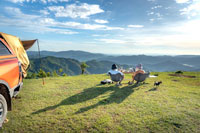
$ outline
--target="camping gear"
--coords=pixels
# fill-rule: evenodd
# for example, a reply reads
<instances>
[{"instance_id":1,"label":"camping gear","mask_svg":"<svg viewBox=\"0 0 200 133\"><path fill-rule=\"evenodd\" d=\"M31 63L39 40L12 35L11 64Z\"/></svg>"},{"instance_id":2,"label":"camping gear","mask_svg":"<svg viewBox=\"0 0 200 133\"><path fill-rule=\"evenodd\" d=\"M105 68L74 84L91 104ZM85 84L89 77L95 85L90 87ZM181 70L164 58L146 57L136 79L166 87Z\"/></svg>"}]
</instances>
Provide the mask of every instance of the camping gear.
<instances>
[{"instance_id":1,"label":"camping gear","mask_svg":"<svg viewBox=\"0 0 200 133\"><path fill-rule=\"evenodd\" d=\"M37 40L25 41L21 41L18 37L14 36L4 33L0 32L0 36L2 36L2 38L6 41L13 51L15 55L16 55L21 64L22 68L23 76L26 77L27 73L27 69L29 68L29 64L30 64L27 54L25 50L29 49L35 42Z\"/></svg>"},{"instance_id":2,"label":"camping gear","mask_svg":"<svg viewBox=\"0 0 200 133\"><path fill-rule=\"evenodd\" d=\"M106 80L101 81L101 84L109 84L113 83L113 81L109 79L104 79Z\"/></svg>"},{"instance_id":3,"label":"camping gear","mask_svg":"<svg viewBox=\"0 0 200 133\"><path fill-rule=\"evenodd\" d=\"M23 40L21 41L25 50L27 50L32 47L32 45L38 40L36 39L34 40Z\"/></svg>"},{"instance_id":4,"label":"camping gear","mask_svg":"<svg viewBox=\"0 0 200 133\"><path fill-rule=\"evenodd\" d=\"M135 80L137 81L137 85L139 82L143 82L148 76L149 78L150 72L148 72L143 74L141 73L139 73L135 75L134 80Z\"/></svg>"},{"instance_id":5,"label":"camping gear","mask_svg":"<svg viewBox=\"0 0 200 133\"><path fill-rule=\"evenodd\" d=\"M159 76L152 75L148 76L151 78L155 78Z\"/></svg>"},{"instance_id":6,"label":"camping gear","mask_svg":"<svg viewBox=\"0 0 200 133\"><path fill-rule=\"evenodd\" d=\"M115 82L121 82L123 80L124 76L125 75L122 75L119 73L115 74L110 74L111 80Z\"/></svg>"}]
</instances>

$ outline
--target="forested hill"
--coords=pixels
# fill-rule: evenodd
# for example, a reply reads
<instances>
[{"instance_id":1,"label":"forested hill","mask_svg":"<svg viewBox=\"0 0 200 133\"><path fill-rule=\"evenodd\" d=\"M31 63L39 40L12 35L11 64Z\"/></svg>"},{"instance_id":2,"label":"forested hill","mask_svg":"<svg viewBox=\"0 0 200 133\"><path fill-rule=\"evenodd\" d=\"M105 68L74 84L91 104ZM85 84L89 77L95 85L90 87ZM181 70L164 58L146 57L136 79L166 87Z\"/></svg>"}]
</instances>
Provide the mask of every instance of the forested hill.
<instances>
[{"instance_id":1,"label":"forested hill","mask_svg":"<svg viewBox=\"0 0 200 133\"><path fill-rule=\"evenodd\" d=\"M77 60L68 58L60 58L49 56L47 57L45 57L41 58L41 60L37 58L38 59L31 59L31 66L29 70L29 72L37 72L41 69L45 71L46 72L52 72L56 70L58 72L59 69L62 69L63 71L63 73L65 73L68 75L77 75L81 74L81 70L80 65L82 63ZM114 64L114 62L108 61L102 61L90 60L92 61L87 61L86 64L90 66L86 69L86 73L93 74L100 74L105 73L110 69L112 64ZM132 66L124 65L119 65L119 64L117 65L126 69Z\"/></svg>"}]
</instances>

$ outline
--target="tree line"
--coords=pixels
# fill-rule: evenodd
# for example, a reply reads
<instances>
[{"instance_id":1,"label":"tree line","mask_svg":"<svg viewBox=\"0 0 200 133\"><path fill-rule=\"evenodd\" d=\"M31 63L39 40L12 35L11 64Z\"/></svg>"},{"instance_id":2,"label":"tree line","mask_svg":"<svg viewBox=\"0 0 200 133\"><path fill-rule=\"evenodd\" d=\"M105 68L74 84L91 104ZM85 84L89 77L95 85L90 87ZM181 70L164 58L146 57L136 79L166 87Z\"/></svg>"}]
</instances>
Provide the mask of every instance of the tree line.
<instances>
[{"instance_id":1,"label":"tree line","mask_svg":"<svg viewBox=\"0 0 200 133\"><path fill-rule=\"evenodd\" d=\"M39 72L32 73L30 72L27 73L27 77L25 78L30 79L40 78L51 77L66 76L68 75L62 71L64 70L61 68L58 70L58 73L55 69L53 72L45 72L44 70L40 69ZM90 67L84 62L83 61L80 65L81 70L81 74L84 74L86 70L87 67Z\"/></svg>"}]
</instances>

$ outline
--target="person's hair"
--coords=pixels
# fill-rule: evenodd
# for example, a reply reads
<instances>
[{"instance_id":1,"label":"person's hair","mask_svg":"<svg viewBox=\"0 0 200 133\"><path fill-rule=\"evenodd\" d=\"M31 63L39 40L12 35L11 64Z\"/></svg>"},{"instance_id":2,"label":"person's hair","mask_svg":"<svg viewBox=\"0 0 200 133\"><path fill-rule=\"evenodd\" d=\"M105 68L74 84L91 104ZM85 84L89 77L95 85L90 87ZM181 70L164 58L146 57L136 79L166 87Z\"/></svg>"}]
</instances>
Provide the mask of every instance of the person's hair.
<instances>
[{"instance_id":1,"label":"person's hair","mask_svg":"<svg viewBox=\"0 0 200 133\"><path fill-rule=\"evenodd\" d=\"M113 64L111 68L112 70L117 69L117 65L115 64Z\"/></svg>"},{"instance_id":2,"label":"person's hair","mask_svg":"<svg viewBox=\"0 0 200 133\"><path fill-rule=\"evenodd\" d=\"M143 68L142 64L139 64L135 67L138 69L143 69Z\"/></svg>"}]
</instances>

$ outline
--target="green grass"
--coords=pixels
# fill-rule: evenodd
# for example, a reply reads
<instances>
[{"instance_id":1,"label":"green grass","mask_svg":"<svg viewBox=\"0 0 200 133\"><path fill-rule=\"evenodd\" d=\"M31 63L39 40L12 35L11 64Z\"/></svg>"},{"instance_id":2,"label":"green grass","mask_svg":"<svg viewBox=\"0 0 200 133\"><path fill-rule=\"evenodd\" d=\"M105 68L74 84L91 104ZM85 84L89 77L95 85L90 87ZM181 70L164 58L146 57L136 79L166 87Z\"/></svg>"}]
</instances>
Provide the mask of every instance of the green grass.
<instances>
[{"instance_id":1,"label":"green grass","mask_svg":"<svg viewBox=\"0 0 200 133\"><path fill-rule=\"evenodd\" d=\"M42 79L28 79L24 80L24 86L17 99L13 99L13 111L9 112L8 115L9 122L5 124L2 131L5 132L84 132L165 132L200 132L200 73L193 73L185 72L184 75L194 75L198 77L196 78L172 77L167 75L170 73L156 73L160 75L156 78L148 78L144 84L134 85L128 85L128 80L131 80L131 75L125 75L125 79L122 86L118 87L112 84L110 85L99 85L100 81L110 77L104 75L87 75L51 78L45 78L45 85L42 85ZM163 84L156 88L153 85L154 81L158 81L162 80Z\"/></svg>"}]
</instances>

